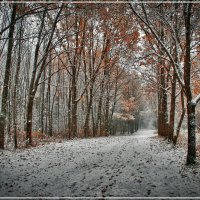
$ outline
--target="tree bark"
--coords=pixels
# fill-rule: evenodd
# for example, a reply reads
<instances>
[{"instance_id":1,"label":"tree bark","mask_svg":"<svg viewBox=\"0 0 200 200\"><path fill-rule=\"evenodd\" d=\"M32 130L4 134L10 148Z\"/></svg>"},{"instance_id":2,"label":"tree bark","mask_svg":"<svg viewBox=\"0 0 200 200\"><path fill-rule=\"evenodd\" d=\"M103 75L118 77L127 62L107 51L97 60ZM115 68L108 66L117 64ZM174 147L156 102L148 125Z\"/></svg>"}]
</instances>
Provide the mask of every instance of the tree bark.
<instances>
[{"instance_id":1,"label":"tree bark","mask_svg":"<svg viewBox=\"0 0 200 200\"><path fill-rule=\"evenodd\" d=\"M173 140L174 134L174 129L175 113L175 108L176 104L175 106L176 100L176 74L174 69L173 75L173 79L171 85L172 85L171 96L170 114L169 132L169 140Z\"/></svg>"},{"instance_id":2,"label":"tree bark","mask_svg":"<svg viewBox=\"0 0 200 200\"><path fill-rule=\"evenodd\" d=\"M89 122L90 114L92 106L93 100L93 81L90 87L90 93L88 107L87 105L86 117L84 125L84 136L87 137L89 130Z\"/></svg>"},{"instance_id":3,"label":"tree bark","mask_svg":"<svg viewBox=\"0 0 200 200\"><path fill-rule=\"evenodd\" d=\"M191 37L191 26L190 22L191 18L191 14L192 4L190 3L186 3L188 4L184 4L184 8L185 28L186 47L185 51L184 70L184 77L185 89L185 93L187 100L187 110L188 130L188 147L187 160L187 164L195 164L196 160L196 139L195 130L196 126L195 117L195 111L196 103L195 105L192 101L192 95L190 79L191 69L191 57L190 53Z\"/></svg>"},{"instance_id":4,"label":"tree bark","mask_svg":"<svg viewBox=\"0 0 200 200\"><path fill-rule=\"evenodd\" d=\"M8 98L9 87L10 73L11 66L12 60L12 53L14 40L13 36L14 34L15 24L16 12L17 8L17 4L14 3L13 6L11 17L11 23L8 36L9 37L8 44L8 48L6 64L4 78L3 90L2 95L1 109L0 118L0 149L4 149L5 141L5 134L6 118L7 114Z\"/></svg>"},{"instance_id":5,"label":"tree bark","mask_svg":"<svg viewBox=\"0 0 200 200\"><path fill-rule=\"evenodd\" d=\"M168 116L167 99L166 82L166 68L165 63L161 58L160 62L160 66L159 79L159 92L158 106L159 104L158 111L158 135L162 136L167 137L169 133L168 134L168 129L169 131L167 120L168 122ZM161 28L160 32L161 36L161 41L165 40L164 39L164 31L162 26L161 24ZM162 46L160 46L161 50L160 50L162 55L164 50ZM162 6L160 12L162 12Z\"/></svg>"},{"instance_id":6,"label":"tree bark","mask_svg":"<svg viewBox=\"0 0 200 200\"><path fill-rule=\"evenodd\" d=\"M166 88L165 75L165 71L164 67L161 67L159 77L160 75L160 85L158 91L159 89L158 102L158 134L161 136L165 136L165 138L168 134L168 126L167 121L168 117L167 102L167 93Z\"/></svg>"},{"instance_id":7,"label":"tree bark","mask_svg":"<svg viewBox=\"0 0 200 200\"><path fill-rule=\"evenodd\" d=\"M21 42L19 42L18 47L19 47L18 50L18 55L17 66L15 76L14 90L13 95L13 116L14 132L14 147L17 148L17 104L18 90L19 78L19 74L21 66ZM23 23L22 25L23 20L21 20L20 28L19 32L19 37L22 38L22 29Z\"/></svg>"},{"instance_id":8,"label":"tree bark","mask_svg":"<svg viewBox=\"0 0 200 200\"><path fill-rule=\"evenodd\" d=\"M105 115L104 126L105 126L104 130L106 135L110 134L109 133L109 115L110 101L110 91L109 86L110 88L109 83L110 79L108 76L106 92L107 93L106 95L105 110Z\"/></svg>"},{"instance_id":9,"label":"tree bark","mask_svg":"<svg viewBox=\"0 0 200 200\"><path fill-rule=\"evenodd\" d=\"M97 117L95 127L95 134L93 135L97 135L99 130L99 125L100 127L100 133L101 131L101 117L102 113L101 115L102 109L102 104L103 98L104 88L105 76L104 76L102 81L101 83L101 87L100 96L98 104Z\"/></svg>"},{"instance_id":10,"label":"tree bark","mask_svg":"<svg viewBox=\"0 0 200 200\"><path fill-rule=\"evenodd\" d=\"M185 110L184 99L184 94L182 89L181 94L181 98L182 112L181 117L178 124L176 131L176 134L173 138L173 144L176 145L177 144L177 140L179 135L181 126L185 115L186 109Z\"/></svg>"},{"instance_id":11,"label":"tree bark","mask_svg":"<svg viewBox=\"0 0 200 200\"><path fill-rule=\"evenodd\" d=\"M76 78L76 69L74 69L78 66L76 64L73 68L72 77L71 95L72 99L72 105L71 109L72 109L71 115L72 113L71 120L71 131L72 137L76 137L77 135L77 100L76 102L77 94Z\"/></svg>"},{"instance_id":12,"label":"tree bark","mask_svg":"<svg viewBox=\"0 0 200 200\"><path fill-rule=\"evenodd\" d=\"M71 88L70 90L71 86L69 85L69 89L68 94L68 103L67 101L68 109L68 138L71 139L71 135L72 137L71 132ZM71 84L71 80L70 79L70 83L68 84Z\"/></svg>"}]
</instances>

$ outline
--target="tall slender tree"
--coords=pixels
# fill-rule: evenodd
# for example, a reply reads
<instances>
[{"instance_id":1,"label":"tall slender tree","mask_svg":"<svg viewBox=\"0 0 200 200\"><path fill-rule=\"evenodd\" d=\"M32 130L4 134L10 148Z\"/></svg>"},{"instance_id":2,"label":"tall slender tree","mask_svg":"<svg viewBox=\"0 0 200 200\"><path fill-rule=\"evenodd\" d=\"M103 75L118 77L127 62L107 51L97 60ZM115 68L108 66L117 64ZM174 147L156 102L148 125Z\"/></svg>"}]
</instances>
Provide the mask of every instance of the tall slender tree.
<instances>
[{"instance_id":1,"label":"tall slender tree","mask_svg":"<svg viewBox=\"0 0 200 200\"><path fill-rule=\"evenodd\" d=\"M12 59L12 55L14 40L15 21L17 8L17 4L14 3L12 7L11 20L8 37L8 46L6 64L5 69L4 80L2 96L1 108L0 119L0 148L3 149L4 149L5 141L5 130L7 113L8 99L9 84L11 71Z\"/></svg>"}]
</instances>

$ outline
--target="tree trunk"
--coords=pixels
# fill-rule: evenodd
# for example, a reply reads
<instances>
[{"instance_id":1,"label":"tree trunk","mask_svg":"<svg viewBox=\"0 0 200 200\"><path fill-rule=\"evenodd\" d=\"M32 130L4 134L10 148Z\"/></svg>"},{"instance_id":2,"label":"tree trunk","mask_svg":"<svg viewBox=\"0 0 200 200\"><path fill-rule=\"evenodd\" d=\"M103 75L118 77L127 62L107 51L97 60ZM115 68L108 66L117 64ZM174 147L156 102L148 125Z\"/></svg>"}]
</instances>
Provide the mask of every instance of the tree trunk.
<instances>
[{"instance_id":1,"label":"tree trunk","mask_svg":"<svg viewBox=\"0 0 200 200\"><path fill-rule=\"evenodd\" d=\"M169 140L173 141L174 139L174 126L175 118L176 100L176 87L177 77L175 69L173 67L173 76L171 85L172 85L171 93L171 97L170 114L169 132ZM177 12L175 12L174 21L175 19L175 30L176 36L178 39L178 19ZM178 53L174 47L176 44L175 45L173 41L172 44L172 48L174 48L174 55L175 63L178 63ZM184 98L182 92L181 93L181 100L183 109L184 109ZM179 5L177 4L175 4L175 11L177 11ZM180 120L180 127L182 123ZM183 110L181 111L183 112ZM183 116L184 118L184 115Z\"/></svg>"},{"instance_id":2,"label":"tree trunk","mask_svg":"<svg viewBox=\"0 0 200 200\"><path fill-rule=\"evenodd\" d=\"M90 87L90 93L89 102L87 108L86 117L84 125L84 136L87 137L89 130L89 121L90 113L93 101L93 81Z\"/></svg>"},{"instance_id":3,"label":"tree trunk","mask_svg":"<svg viewBox=\"0 0 200 200\"><path fill-rule=\"evenodd\" d=\"M2 97L1 107L0 120L0 149L4 149L5 137L6 115L7 116L8 97L9 86L10 74L11 65L12 59L12 52L14 40L13 38L15 26L15 20L16 16L17 4L14 3L11 17L11 23L8 36L9 37L8 44L8 48L6 64L5 71L3 88Z\"/></svg>"},{"instance_id":4,"label":"tree trunk","mask_svg":"<svg viewBox=\"0 0 200 200\"><path fill-rule=\"evenodd\" d=\"M187 160L187 164L194 164L196 161L196 139L195 130L196 126L195 115L195 105L192 104L192 102L188 102L187 105L188 124L188 149Z\"/></svg>"},{"instance_id":5,"label":"tree trunk","mask_svg":"<svg viewBox=\"0 0 200 200\"><path fill-rule=\"evenodd\" d=\"M95 135L97 135L99 127L99 125L101 130L101 118L102 104L103 99L104 87L105 76L104 75L102 82L101 81L101 86L100 97L98 105L97 117L95 127Z\"/></svg>"},{"instance_id":6,"label":"tree trunk","mask_svg":"<svg viewBox=\"0 0 200 200\"><path fill-rule=\"evenodd\" d=\"M118 79L116 76L115 83L115 88L114 93L113 106L112 107L110 116L109 121L109 126L113 128L113 123L112 125L113 121L112 123L113 119L113 116L115 108L117 101L117 97L118 83Z\"/></svg>"},{"instance_id":7,"label":"tree trunk","mask_svg":"<svg viewBox=\"0 0 200 200\"><path fill-rule=\"evenodd\" d=\"M31 136L32 128L32 120L33 108L34 98L34 94L30 94L28 99L27 108L27 112L26 121L27 119L26 128L26 146L31 145L32 145L32 134Z\"/></svg>"},{"instance_id":8,"label":"tree trunk","mask_svg":"<svg viewBox=\"0 0 200 200\"><path fill-rule=\"evenodd\" d=\"M77 135L77 100L76 102L77 94L76 78L76 71L77 70L73 69L72 82L72 88L71 86L72 94L71 92L72 99L72 110L71 115L72 113L71 120L71 131L72 137L76 137ZM77 66L72 67L74 68Z\"/></svg>"},{"instance_id":9,"label":"tree trunk","mask_svg":"<svg viewBox=\"0 0 200 200\"><path fill-rule=\"evenodd\" d=\"M159 89L158 105L158 134L161 136L165 136L165 138L168 134L168 126L167 121L168 117L167 102L167 95L165 79L165 71L164 67L161 67L159 77L160 75L160 83L158 91Z\"/></svg>"},{"instance_id":10,"label":"tree trunk","mask_svg":"<svg viewBox=\"0 0 200 200\"><path fill-rule=\"evenodd\" d=\"M68 106L68 138L71 139L71 91L70 86L69 84L69 88L68 95L69 93L68 100L68 104L67 102Z\"/></svg>"},{"instance_id":11,"label":"tree trunk","mask_svg":"<svg viewBox=\"0 0 200 200\"><path fill-rule=\"evenodd\" d=\"M51 61L49 65L48 74L49 78L48 79L48 83L46 95L46 102L47 106L46 111L47 109L46 114L46 134L47 132L50 136L50 132L51 118L51 70L52 66L51 65ZM51 59L51 51L49 55L50 61Z\"/></svg>"},{"instance_id":12,"label":"tree trunk","mask_svg":"<svg viewBox=\"0 0 200 200\"><path fill-rule=\"evenodd\" d=\"M49 126L49 134L52 138L53 134L53 116L54 106L55 100L58 90L58 82L56 88L54 95L53 96L51 108L50 112L50 116L49 123L50 121Z\"/></svg>"},{"instance_id":13,"label":"tree trunk","mask_svg":"<svg viewBox=\"0 0 200 200\"><path fill-rule=\"evenodd\" d=\"M193 104L192 99L192 95L190 79L191 71L191 58L190 54L191 34L191 23L190 25L191 14L192 4L190 3L186 4L184 4L184 8L185 26L186 48L185 51L184 70L184 77L185 89L185 93L187 100L187 112L188 118L187 116L188 122L188 147L187 160L187 164L194 164L196 161L196 141L195 130L196 126L195 117L195 108L196 104Z\"/></svg>"},{"instance_id":14,"label":"tree trunk","mask_svg":"<svg viewBox=\"0 0 200 200\"><path fill-rule=\"evenodd\" d=\"M110 134L109 133L109 114L110 100L110 96L109 91L110 93L109 84L109 79L108 81L107 86L106 90L107 89L106 99L105 108L105 117L104 124L105 128L104 129L106 135Z\"/></svg>"},{"instance_id":15,"label":"tree trunk","mask_svg":"<svg viewBox=\"0 0 200 200\"><path fill-rule=\"evenodd\" d=\"M18 55L17 66L15 76L14 90L13 99L13 111L14 109L13 116L14 132L14 147L17 148L17 101L18 91L19 75L21 64L21 42L19 42L18 47L19 47L18 51ZM22 24L23 26L22 22L23 22L21 19L19 38L22 38Z\"/></svg>"},{"instance_id":16,"label":"tree trunk","mask_svg":"<svg viewBox=\"0 0 200 200\"><path fill-rule=\"evenodd\" d=\"M37 69L38 55L39 57L40 40L41 40L42 32L44 26L44 22L46 10L45 12L44 10L40 28L38 35L38 40L35 48L34 63L31 79L29 88L29 92L27 106L26 124L26 145L32 145L32 139L31 135L32 129L32 118L34 98L36 91L34 89L34 83L36 75Z\"/></svg>"},{"instance_id":17,"label":"tree trunk","mask_svg":"<svg viewBox=\"0 0 200 200\"><path fill-rule=\"evenodd\" d=\"M185 110L184 99L184 94L182 89L181 94L181 98L182 112L181 117L178 124L176 131L176 134L173 139L173 144L176 145L177 144L177 140L180 132L180 127L181 129L182 122L184 118L186 109Z\"/></svg>"},{"instance_id":18,"label":"tree trunk","mask_svg":"<svg viewBox=\"0 0 200 200\"><path fill-rule=\"evenodd\" d=\"M61 7L54 21L50 36L46 47L45 49L44 56L42 60L39 71L37 76L36 78L36 74L38 66L38 57L40 45L42 31L44 26L44 22L46 10L44 10L43 15L43 16L37 42L35 53L34 68L32 74L30 86L29 91L29 96L27 106L27 127L26 125L27 141L26 143L28 147L28 145L32 145L32 140L31 136L32 128L32 119L33 105L33 101L37 90L38 84L42 74L43 70L44 70L48 52L51 44L54 33L58 19L62 10L62 7Z\"/></svg>"},{"instance_id":19,"label":"tree trunk","mask_svg":"<svg viewBox=\"0 0 200 200\"><path fill-rule=\"evenodd\" d=\"M168 135L168 122L167 124L168 118L167 100L166 82L166 68L165 63L163 59L161 59L159 65L160 63L159 80L159 96L158 103L159 101L158 120L158 134L161 136L167 137ZM163 24L161 24L160 27L160 33L161 41L164 41L164 33ZM162 55L164 50L162 46L160 44L160 54ZM160 9L160 13L162 13L163 12L163 8L161 4Z\"/></svg>"},{"instance_id":20,"label":"tree trunk","mask_svg":"<svg viewBox=\"0 0 200 200\"><path fill-rule=\"evenodd\" d=\"M176 74L174 69L173 76L172 84L171 97L170 113L169 133L169 140L173 140L174 134L174 128L175 112L175 108L176 104L175 106L176 100Z\"/></svg>"},{"instance_id":21,"label":"tree trunk","mask_svg":"<svg viewBox=\"0 0 200 200\"><path fill-rule=\"evenodd\" d=\"M41 104L40 119L40 124L41 132L44 133L44 117L45 103L45 82L43 82L41 88ZM45 81L45 70L43 73L43 78Z\"/></svg>"}]
</instances>

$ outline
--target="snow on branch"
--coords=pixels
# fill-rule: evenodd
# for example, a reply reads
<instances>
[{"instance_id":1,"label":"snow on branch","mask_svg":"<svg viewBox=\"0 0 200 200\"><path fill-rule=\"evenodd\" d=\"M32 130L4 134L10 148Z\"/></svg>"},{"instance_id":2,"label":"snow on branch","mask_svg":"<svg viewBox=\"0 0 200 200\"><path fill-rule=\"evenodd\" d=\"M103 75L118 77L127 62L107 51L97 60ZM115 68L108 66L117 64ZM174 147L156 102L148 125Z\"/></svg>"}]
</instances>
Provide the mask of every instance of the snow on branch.
<instances>
[{"instance_id":1,"label":"snow on branch","mask_svg":"<svg viewBox=\"0 0 200 200\"><path fill-rule=\"evenodd\" d=\"M184 87L184 82L182 77L181 68L179 64L175 62L175 59L174 61L173 57L165 45L161 40L153 27L150 23L148 19L147 14L144 8L144 5L143 7L143 11L145 15L145 19L147 20L144 20L140 15L133 7L131 3L129 3L131 9L138 19L147 26L151 32L155 37L158 42L162 47L166 53L172 63L174 68L177 75L177 77L181 85Z\"/></svg>"},{"instance_id":2,"label":"snow on branch","mask_svg":"<svg viewBox=\"0 0 200 200\"><path fill-rule=\"evenodd\" d=\"M123 113L113 113L113 118L116 119L124 121L134 121L135 119L136 118L132 115Z\"/></svg>"},{"instance_id":3,"label":"snow on branch","mask_svg":"<svg viewBox=\"0 0 200 200\"><path fill-rule=\"evenodd\" d=\"M196 105L200 100L200 93L192 100L192 104Z\"/></svg>"}]
</instances>

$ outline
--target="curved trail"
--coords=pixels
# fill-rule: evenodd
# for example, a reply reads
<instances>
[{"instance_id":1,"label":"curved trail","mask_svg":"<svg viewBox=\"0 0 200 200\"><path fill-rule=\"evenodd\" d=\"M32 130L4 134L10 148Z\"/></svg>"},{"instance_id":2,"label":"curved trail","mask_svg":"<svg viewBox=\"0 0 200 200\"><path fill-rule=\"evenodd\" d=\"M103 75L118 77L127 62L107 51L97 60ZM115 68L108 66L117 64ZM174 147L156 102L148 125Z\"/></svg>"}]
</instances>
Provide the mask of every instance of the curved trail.
<instances>
[{"instance_id":1,"label":"curved trail","mask_svg":"<svg viewBox=\"0 0 200 200\"><path fill-rule=\"evenodd\" d=\"M133 135L86 139L81 139L59 143L52 143L42 146L26 150L17 150L15 153L6 151L0 153L0 196L65 196L69 197L76 196L94 196L98 197L111 196L130 196L135 197L154 196L200 196L200 171L199 166L187 168L185 165L185 151L181 148L173 148L173 146L162 139L158 139L152 130L142 130Z\"/></svg>"}]
</instances>

